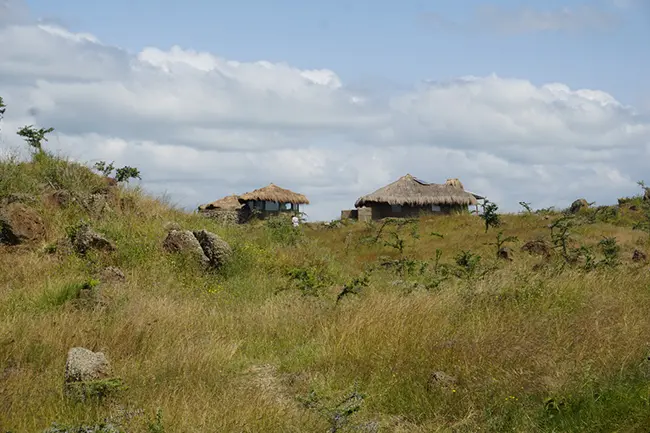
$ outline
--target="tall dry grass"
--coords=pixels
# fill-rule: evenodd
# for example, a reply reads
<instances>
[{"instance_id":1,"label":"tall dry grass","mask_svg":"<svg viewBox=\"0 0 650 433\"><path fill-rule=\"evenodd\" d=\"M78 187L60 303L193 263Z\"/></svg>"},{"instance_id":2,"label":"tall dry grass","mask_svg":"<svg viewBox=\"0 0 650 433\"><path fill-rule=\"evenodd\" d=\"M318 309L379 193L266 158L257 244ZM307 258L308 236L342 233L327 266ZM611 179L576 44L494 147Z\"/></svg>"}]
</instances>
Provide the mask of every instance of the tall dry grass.
<instances>
[{"instance_id":1,"label":"tall dry grass","mask_svg":"<svg viewBox=\"0 0 650 433\"><path fill-rule=\"evenodd\" d=\"M615 236L621 246L621 265L586 271L578 265L562 266L560 258L547 261L518 251L524 240L549 237L548 221L540 216L506 216L500 231L516 237L513 262L498 261L492 244L496 231L485 232L480 220L471 216L425 218L418 222L419 239L403 233L406 245L401 256L394 248L363 240L376 229L358 223L330 229L308 226L296 240L263 223L244 227L222 227L213 222L175 210L132 189L120 191L137 205L128 209L117 208L91 220L94 227L116 242L117 252L79 257L47 253L41 248L64 236L66 228L89 216L80 208L55 209L35 204L47 223L47 237L42 244L0 249L0 431L39 432L55 421L70 424L91 423L124 412L143 413L121 423L128 432L144 432L160 408L166 432L323 432L335 426L336 404L356 389L365 396L359 409L339 431L439 432L514 431L522 432L647 431L650 426L649 396L650 274L647 266L630 262L631 250L648 246L645 236L624 224L597 222L574 229L574 243L595 246L603 236ZM67 350L77 345L105 353L129 389L104 403L70 404L62 396L63 372ZM206 273L180 256L165 254L161 247L167 221L174 221L187 228L205 228L219 234L234 246L235 261L220 273ZM384 256L433 262L436 249L442 250L441 263L455 270L454 256L468 250L482 257L476 274L453 274L427 289L431 271L401 274L375 264ZM79 305L67 295L70 285L95 278L105 265L119 266L127 276L126 283L103 283L101 305ZM289 270L306 268L323 279L322 287L308 294L290 284ZM5 161L2 170L15 170L32 179L26 192L34 194L42 174L55 172ZM366 271L370 277L368 286L336 302L342 286ZM446 388L430 384L431 373L442 371L458 379ZM322 400L312 408L300 402L312 392Z\"/></svg>"}]
</instances>

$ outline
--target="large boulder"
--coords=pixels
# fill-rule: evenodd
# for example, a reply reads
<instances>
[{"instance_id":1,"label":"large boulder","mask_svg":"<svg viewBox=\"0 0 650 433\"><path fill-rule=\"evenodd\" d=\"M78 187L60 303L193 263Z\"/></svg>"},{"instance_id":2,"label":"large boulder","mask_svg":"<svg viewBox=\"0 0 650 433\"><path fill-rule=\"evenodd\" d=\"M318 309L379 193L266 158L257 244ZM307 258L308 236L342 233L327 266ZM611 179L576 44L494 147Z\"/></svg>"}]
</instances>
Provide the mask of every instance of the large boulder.
<instances>
[{"instance_id":1,"label":"large boulder","mask_svg":"<svg viewBox=\"0 0 650 433\"><path fill-rule=\"evenodd\" d=\"M26 241L32 241L41 239L45 237L45 226L43 220L35 210L19 202L12 202L12 203L0 209L0 244L12 245L16 245Z\"/></svg>"},{"instance_id":2,"label":"large boulder","mask_svg":"<svg viewBox=\"0 0 650 433\"><path fill-rule=\"evenodd\" d=\"M228 243L215 234L204 230L194 231L193 234L198 241L211 266L218 268L222 266L228 262L232 255L232 249Z\"/></svg>"},{"instance_id":3,"label":"large boulder","mask_svg":"<svg viewBox=\"0 0 650 433\"><path fill-rule=\"evenodd\" d=\"M111 241L110 241L102 235L93 230L88 224L81 224L71 235L70 239L73 249L80 254L86 254L90 249L105 251L114 251L115 247Z\"/></svg>"},{"instance_id":4,"label":"large boulder","mask_svg":"<svg viewBox=\"0 0 650 433\"><path fill-rule=\"evenodd\" d=\"M163 247L167 252L187 254L194 257L204 264L209 264L210 261L204 252L199 242L191 230L170 230L163 242Z\"/></svg>"}]
</instances>

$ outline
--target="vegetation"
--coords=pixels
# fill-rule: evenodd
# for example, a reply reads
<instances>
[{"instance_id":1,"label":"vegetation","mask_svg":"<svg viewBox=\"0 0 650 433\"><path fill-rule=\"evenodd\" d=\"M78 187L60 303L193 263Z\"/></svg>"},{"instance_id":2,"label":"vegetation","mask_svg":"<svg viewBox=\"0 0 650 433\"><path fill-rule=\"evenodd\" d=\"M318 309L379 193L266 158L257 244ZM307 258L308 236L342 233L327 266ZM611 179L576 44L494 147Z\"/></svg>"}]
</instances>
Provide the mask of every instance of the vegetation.
<instances>
[{"instance_id":1,"label":"vegetation","mask_svg":"<svg viewBox=\"0 0 650 433\"><path fill-rule=\"evenodd\" d=\"M46 229L42 238L15 246L0 246L0 432L349 432L473 432L477 431L576 432L647 431L650 426L650 374L648 336L650 332L650 268L631 259L634 250L650 250L648 235L633 228L645 218L638 196L619 205L613 213L587 209L577 217L549 210L518 215L498 215L499 234L486 233L487 220L470 215L434 216L400 222L290 225L286 220L268 220L235 227L181 211L126 184L115 186L107 196L110 206L100 213L91 212L81 199L106 187L103 176L82 165L43 153L25 162L11 156L0 161L0 204L18 196L41 216ZM64 397L63 370L68 349L78 346L105 353L121 382L98 388L104 398L75 403ZM164 252L162 244L169 221L189 230L206 229L219 235L233 247L233 260L220 270L207 270L182 256ZM57 247L85 223L115 243L116 249L71 255ZM549 254L535 255L520 249L532 239L549 244ZM54 205L44 197L64 190L80 199ZM101 272L108 266L119 268L127 278L123 281L106 280ZM500 260L496 252L507 244L513 250L512 260ZM93 302L78 302L85 291Z\"/></svg>"}]
</instances>

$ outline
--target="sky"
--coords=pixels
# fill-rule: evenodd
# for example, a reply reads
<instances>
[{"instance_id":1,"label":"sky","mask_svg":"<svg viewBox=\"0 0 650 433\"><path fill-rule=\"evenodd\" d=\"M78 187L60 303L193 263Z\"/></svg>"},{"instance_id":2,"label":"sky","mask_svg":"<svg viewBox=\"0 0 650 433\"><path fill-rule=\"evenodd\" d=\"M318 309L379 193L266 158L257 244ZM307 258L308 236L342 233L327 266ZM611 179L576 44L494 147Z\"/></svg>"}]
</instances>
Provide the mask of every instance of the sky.
<instances>
[{"instance_id":1,"label":"sky","mask_svg":"<svg viewBox=\"0 0 650 433\"><path fill-rule=\"evenodd\" d=\"M408 173L433 183L459 177L467 189L485 195L504 211L519 211L519 201L531 202L533 207L564 207L580 196L601 205L638 192L637 180L648 179L647 163L650 151L650 0L530 1L499 0L433 1L331 0L327 2L241 0L237 2L141 0L98 2L75 0L0 0L0 93L8 107L3 123L0 151L25 147L12 131L27 123L56 129L47 147L83 161L105 160L140 168L143 188L188 209L233 193L243 193L271 183L306 194L312 203L304 209L311 220L331 220L353 206L356 199Z\"/></svg>"}]
</instances>

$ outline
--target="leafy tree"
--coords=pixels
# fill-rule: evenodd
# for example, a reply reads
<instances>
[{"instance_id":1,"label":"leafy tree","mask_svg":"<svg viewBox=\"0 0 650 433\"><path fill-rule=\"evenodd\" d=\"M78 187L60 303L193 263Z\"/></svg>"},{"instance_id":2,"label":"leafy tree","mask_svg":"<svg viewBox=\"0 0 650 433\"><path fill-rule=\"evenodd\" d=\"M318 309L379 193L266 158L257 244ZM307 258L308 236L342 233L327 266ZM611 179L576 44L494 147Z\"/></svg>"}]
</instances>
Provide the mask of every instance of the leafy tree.
<instances>
[{"instance_id":1,"label":"leafy tree","mask_svg":"<svg viewBox=\"0 0 650 433\"><path fill-rule=\"evenodd\" d=\"M42 147L43 141L48 141L45 135L54 131L54 128L49 128L45 129L43 128L37 129L32 125L28 125L18 130L17 134L22 137L23 137L27 144L39 152L42 152Z\"/></svg>"}]
</instances>

